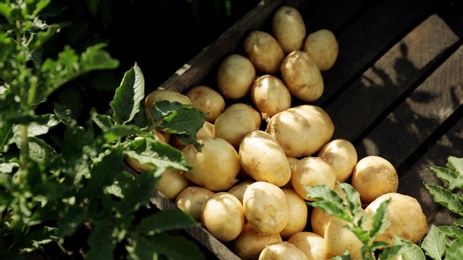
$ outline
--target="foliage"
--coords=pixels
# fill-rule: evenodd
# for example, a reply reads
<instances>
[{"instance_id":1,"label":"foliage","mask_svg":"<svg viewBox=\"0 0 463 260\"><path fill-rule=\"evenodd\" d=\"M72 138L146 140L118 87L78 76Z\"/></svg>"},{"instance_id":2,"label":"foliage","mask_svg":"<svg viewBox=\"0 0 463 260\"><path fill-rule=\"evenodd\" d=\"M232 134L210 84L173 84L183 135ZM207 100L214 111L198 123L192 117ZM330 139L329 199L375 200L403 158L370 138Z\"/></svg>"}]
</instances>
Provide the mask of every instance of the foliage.
<instances>
[{"instance_id":1,"label":"foliage","mask_svg":"<svg viewBox=\"0 0 463 260\"><path fill-rule=\"evenodd\" d=\"M191 107L174 102L161 102L155 106L151 114L155 120L149 120L141 106L144 95L144 79L142 71L136 64L126 72L110 103L112 114L100 114L92 110L85 126L79 125L68 108L58 103L54 104L51 112L40 114L37 109L40 104L46 103L50 95L64 85L92 71L114 69L120 64L103 49L106 45L102 43L91 46L79 54L72 47L67 46L53 58L43 56L43 47L46 41L61 30L59 24L48 25L45 20L40 19L40 14L51 1L45 0L29 0L0 2L0 109L0 203L0 254L1 258L26 256L28 252L44 253L46 245L55 244L65 254L83 252L88 259L112 259L123 256L130 259L155 258L164 255L172 259L188 258L195 259L201 258L201 253L193 242L169 235L170 231L199 225L192 218L179 210L163 211L140 217L140 212L151 212L150 197L155 183L167 168L182 170L191 169L180 151L158 141L152 130L159 129L184 136L184 140L199 146L194 137L205 119L205 114ZM156 167L134 176L125 169L124 156L129 156ZM88 231L88 237L81 238L82 247L71 249L66 248L68 240L79 233L82 229ZM190 124L190 120L195 120L196 124ZM135 140L136 136L144 138Z\"/></svg>"},{"instance_id":2,"label":"foliage","mask_svg":"<svg viewBox=\"0 0 463 260\"><path fill-rule=\"evenodd\" d=\"M376 236L381 235L390 223L386 220L387 207L390 203L390 199L381 203L374 216L369 216L368 214L362 214L362 206L360 202L359 194L349 183L338 183L345 195L344 200L339 193L333 190L328 185L317 185L305 187L308 195L313 201L306 202L311 206L323 210L332 216L340 218L352 224L351 226L347 225L346 228L353 232L362 243L361 251L363 259L376 259L374 254L380 252L379 259L388 259L399 256L406 257L403 259L424 259L424 256L417 246L405 240L395 237L395 245L391 246L384 242L379 241L375 241ZM333 258L335 259L351 259L347 250L344 255ZM373 219L370 226L366 226L370 217Z\"/></svg>"},{"instance_id":3,"label":"foliage","mask_svg":"<svg viewBox=\"0 0 463 260\"><path fill-rule=\"evenodd\" d=\"M424 184L426 188L430 193L435 201L460 217L455 222L455 226L431 226L429 231L422 243L422 247L428 257L435 260L444 258L447 259L462 259L463 255L463 196L460 194L463 189L463 158L458 158L451 155L445 167L437 166L429 166L430 170L444 183L441 186L432 184Z\"/></svg>"}]
</instances>

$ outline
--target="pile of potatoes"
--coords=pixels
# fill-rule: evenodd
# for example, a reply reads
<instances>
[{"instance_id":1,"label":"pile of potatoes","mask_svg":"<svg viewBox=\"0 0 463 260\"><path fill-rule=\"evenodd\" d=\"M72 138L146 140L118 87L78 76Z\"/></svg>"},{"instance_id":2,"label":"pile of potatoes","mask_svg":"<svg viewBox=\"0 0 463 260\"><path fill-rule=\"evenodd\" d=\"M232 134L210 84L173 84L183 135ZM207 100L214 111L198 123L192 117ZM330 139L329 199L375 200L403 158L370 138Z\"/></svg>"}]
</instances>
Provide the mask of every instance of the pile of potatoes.
<instances>
[{"instance_id":1,"label":"pile of potatoes","mask_svg":"<svg viewBox=\"0 0 463 260\"><path fill-rule=\"evenodd\" d=\"M162 100L176 101L185 104L190 104L207 114L206 122L197 135L197 141L203 145L201 153L169 133L156 132L160 141L170 144L182 151L192 170L185 172L169 169L162 175L155 188L202 224L204 228L220 241L224 243L241 259L297 259L326 259L343 254L347 248L355 260L360 257L360 242L345 226L345 221L330 216L324 211L309 207L307 202L311 200L304 187L323 183L343 195L338 183L349 182L359 193L365 214L374 214L380 203L392 197L387 216L391 224L378 239L393 245L393 235L418 243L427 231L426 219L417 200L406 195L397 193L398 175L391 163L381 156L368 156L359 160L354 145L346 139L333 139L334 127L329 115L320 107L310 104L322 96L324 89L322 72L331 68L337 59L338 43L334 34L326 29L307 33L303 18L297 9L289 6L282 6L273 13L272 32L256 30L247 34L243 41L243 53L233 53L222 60L217 70L215 86L200 85L191 87L185 94L163 89L154 90L145 98L145 109L149 112L154 102ZM138 172L152 166L141 165L131 158L126 158L129 165ZM292 107L294 98L303 102ZM250 97L248 103L240 102L245 97Z\"/></svg>"}]
</instances>

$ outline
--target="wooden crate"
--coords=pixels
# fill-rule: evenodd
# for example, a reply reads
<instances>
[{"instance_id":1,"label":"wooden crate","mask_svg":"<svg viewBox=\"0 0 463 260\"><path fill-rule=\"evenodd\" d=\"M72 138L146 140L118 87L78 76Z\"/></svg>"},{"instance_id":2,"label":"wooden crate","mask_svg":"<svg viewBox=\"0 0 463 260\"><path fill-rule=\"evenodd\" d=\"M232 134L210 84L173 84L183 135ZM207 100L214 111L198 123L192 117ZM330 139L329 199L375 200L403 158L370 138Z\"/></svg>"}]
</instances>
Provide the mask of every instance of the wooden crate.
<instances>
[{"instance_id":1,"label":"wooden crate","mask_svg":"<svg viewBox=\"0 0 463 260\"><path fill-rule=\"evenodd\" d=\"M191 87L201 84L215 87L215 74L219 63L229 54L242 52L242 42L245 35L255 29L270 31L270 17L280 5L295 6L303 15L308 33L323 28L333 30L340 45L338 60L331 69L323 73L325 88L322 98L312 104L323 107L330 116L335 126L334 138L342 138L351 141L356 147L359 159L368 155L379 155L389 160L399 172L399 192L417 198L421 204L430 224L453 224L454 216L434 202L431 196L424 187L423 182L436 184L440 183L428 169L429 165L445 166L448 156L463 157L463 122L462 118L463 104L463 8L461 1L423 0L385 0L381 1L353 0L340 1L264 0L163 83L160 88L176 90L183 93ZM187 229L187 233L219 259L239 259L230 250L202 228ZM161 194L155 192L152 202L160 209L172 208L176 206Z\"/></svg>"}]
</instances>

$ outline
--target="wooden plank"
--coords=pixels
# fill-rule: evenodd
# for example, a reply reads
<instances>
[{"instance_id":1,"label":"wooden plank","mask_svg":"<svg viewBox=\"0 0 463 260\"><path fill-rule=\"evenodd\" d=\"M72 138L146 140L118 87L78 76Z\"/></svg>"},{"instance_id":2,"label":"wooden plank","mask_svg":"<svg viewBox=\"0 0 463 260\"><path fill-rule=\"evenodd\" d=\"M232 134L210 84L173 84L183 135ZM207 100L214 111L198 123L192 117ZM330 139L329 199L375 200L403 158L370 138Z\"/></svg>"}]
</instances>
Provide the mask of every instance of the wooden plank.
<instances>
[{"instance_id":1,"label":"wooden plank","mask_svg":"<svg viewBox=\"0 0 463 260\"><path fill-rule=\"evenodd\" d=\"M407 35L382 57L343 93L325 109L332 119L335 126L334 138L343 138L354 142L361 134L366 129L393 103L413 87L416 80L426 74L428 68L436 61L436 57L440 55L447 49L458 41L458 37L454 33L438 15L432 15Z\"/></svg>"},{"instance_id":2,"label":"wooden plank","mask_svg":"<svg viewBox=\"0 0 463 260\"><path fill-rule=\"evenodd\" d=\"M339 55L337 61L331 69L323 73L325 88L323 95L315 104L325 107L331 102L330 99L335 93L344 91L347 87L347 84L363 73L383 52L405 35L411 26L438 1L434 0L409 0L405 1L397 0L385 0L378 3L360 17L350 26L338 36L339 46Z\"/></svg>"},{"instance_id":3,"label":"wooden plank","mask_svg":"<svg viewBox=\"0 0 463 260\"><path fill-rule=\"evenodd\" d=\"M398 192L414 197L421 203L424 212L428 217L428 223L438 225L453 225L453 220L455 220L455 215L450 213L450 212L433 201L431 194L427 191L423 184L424 183L441 185L440 181L429 168L428 166L446 166L448 156L463 157L463 150L461 149L463 146L463 118L456 122L429 150L426 154L419 159L407 172L406 174L400 176ZM463 87L460 81L460 88Z\"/></svg>"},{"instance_id":4,"label":"wooden plank","mask_svg":"<svg viewBox=\"0 0 463 260\"><path fill-rule=\"evenodd\" d=\"M429 136L451 115L463 104L463 73L463 46L460 46L458 50L450 57L431 75L403 102L392 112L365 138L356 147L360 158L367 155L379 155L388 159L395 167L399 167Z\"/></svg>"}]
</instances>

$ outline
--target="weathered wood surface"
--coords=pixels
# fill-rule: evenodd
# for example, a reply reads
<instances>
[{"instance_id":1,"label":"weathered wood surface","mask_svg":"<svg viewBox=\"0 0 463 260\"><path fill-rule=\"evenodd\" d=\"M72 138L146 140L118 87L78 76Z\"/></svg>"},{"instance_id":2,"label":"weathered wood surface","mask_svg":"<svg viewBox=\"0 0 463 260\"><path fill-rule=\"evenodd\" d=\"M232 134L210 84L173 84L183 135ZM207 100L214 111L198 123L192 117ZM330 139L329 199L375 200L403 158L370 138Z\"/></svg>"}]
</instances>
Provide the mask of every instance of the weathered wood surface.
<instances>
[{"instance_id":1,"label":"weathered wood surface","mask_svg":"<svg viewBox=\"0 0 463 260\"><path fill-rule=\"evenodd\" d=\"M322 98L313 104L324 107L332 119L335 126L334 138L342 138L353 142L358 152L359 159L368 155L379 155L389 160L399 172L399 192L417 198L421 204L430 224L451 224L455 216L434 202L422 183L440 184L428 165L444 166L449 156L463 157L463 6L459 1L449 0L353 0L343 1L265 0L207 47L159 87L183 92L194 85L205 84L214 87L215 71L220 61L231 53L240 53L243 37L249 32L255 29L269 30L269 19L278 6L285 4L297 7L303 15L309 33L324 28L334 31L340 44L338 60L331 69L323 73L325 88ZM232 253L204 230L199 228L186 231L220 259L234 259ZM153 201L160 209L175 207L174 203L164 201L158 194Z\"/></svg>"}]
</instances>

